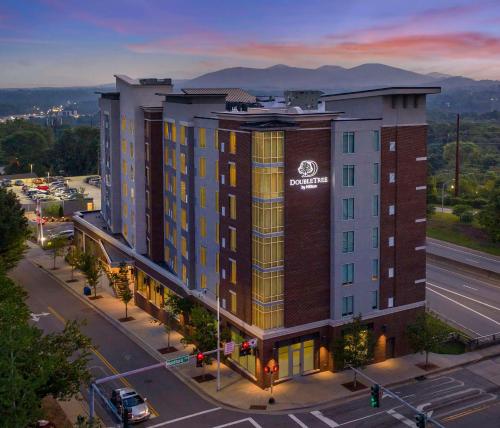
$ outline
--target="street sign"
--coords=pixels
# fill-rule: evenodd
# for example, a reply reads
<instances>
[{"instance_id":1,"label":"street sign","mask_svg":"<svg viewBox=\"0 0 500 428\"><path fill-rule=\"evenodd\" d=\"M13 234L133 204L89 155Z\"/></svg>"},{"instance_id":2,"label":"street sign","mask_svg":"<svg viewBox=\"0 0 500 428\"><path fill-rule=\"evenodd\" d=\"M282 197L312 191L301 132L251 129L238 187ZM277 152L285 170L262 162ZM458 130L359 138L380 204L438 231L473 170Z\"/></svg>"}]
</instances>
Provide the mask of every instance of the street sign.
<instances>
[{"instance_id":1,"label":"street sign","mask_svg":"<svg viewBox=\"0 0 500 428\"><path fill-rule=\"evenodd\" d=\"M169 360L165 361L165 366L167 367L171 367L187 363L189 362L189 355L185 355Z\"/></svg>"},{"instance_id":2,"label":"street sign","mask_svg":"<svg viewBox=\"0 0 500 428\"><path fill-rule=\"evenodd\" d=\"M235 344L233 341L229 341L231 342L226 342L224 345L224 355L226 355L226 356L231 354L234 352Z\"/></svg>"}]
</instances>

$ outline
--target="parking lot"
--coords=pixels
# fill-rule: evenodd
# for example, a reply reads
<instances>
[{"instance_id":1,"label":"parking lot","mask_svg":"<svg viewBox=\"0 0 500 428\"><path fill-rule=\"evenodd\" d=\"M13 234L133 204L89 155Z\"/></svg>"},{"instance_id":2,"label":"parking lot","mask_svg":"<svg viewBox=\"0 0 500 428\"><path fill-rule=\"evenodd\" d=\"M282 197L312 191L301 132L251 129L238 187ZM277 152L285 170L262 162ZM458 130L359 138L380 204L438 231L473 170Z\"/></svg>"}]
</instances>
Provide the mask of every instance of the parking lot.
<instances>
[{"instance_id":1,"label":"parking lot","mask_svg":"<svg viewBox=\"0 0 500 428\"><path fill-rule=\"evenodd\" d=\"M43 182L39 184L34 184L32 179L12 180L12 186L7 187L16 194L21 204L26 207L31 206L36 203L36 199L42 195L43 200L48 202L52 201L71 200L72 195L82 192L85 197L93 198L94 209L100 210L101 197L100 184L97 186L85 182L85 179L90 176L76 176L74 177L65 177L59 182L63 182L67 185L63 188L61 185L58 189L51 188L49 183ZM39 185L41 189L46 189L45 185L50 187L46 190L40 191L31 197L22 191L23 187L20 183L22 181L33 193ZM17 180L18 185L15 184ZM70 191L67 189L74 189Z\"/></svg>"}]
</instances>

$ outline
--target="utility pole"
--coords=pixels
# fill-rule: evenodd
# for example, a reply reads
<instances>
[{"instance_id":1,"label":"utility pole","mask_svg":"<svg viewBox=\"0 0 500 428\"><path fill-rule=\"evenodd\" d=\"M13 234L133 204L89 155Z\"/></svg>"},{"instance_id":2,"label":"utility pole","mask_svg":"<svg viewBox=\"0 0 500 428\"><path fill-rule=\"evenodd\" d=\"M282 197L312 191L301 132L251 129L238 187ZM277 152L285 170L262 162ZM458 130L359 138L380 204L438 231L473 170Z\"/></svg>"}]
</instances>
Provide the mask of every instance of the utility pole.
<instances>
[{"instance_id":1,"label":"utility pole","mask_svg":"<svg viewBox=\"0 0 500 428\"><path fill-rule=\"evenodd\" d=\"M455 197L459 197L459 185L460 163L460 151L459 147L460 137L460 114L457 114L456 131L456 151L455 155L456 159L455 170Z\"/></svg>"}]
</instances>

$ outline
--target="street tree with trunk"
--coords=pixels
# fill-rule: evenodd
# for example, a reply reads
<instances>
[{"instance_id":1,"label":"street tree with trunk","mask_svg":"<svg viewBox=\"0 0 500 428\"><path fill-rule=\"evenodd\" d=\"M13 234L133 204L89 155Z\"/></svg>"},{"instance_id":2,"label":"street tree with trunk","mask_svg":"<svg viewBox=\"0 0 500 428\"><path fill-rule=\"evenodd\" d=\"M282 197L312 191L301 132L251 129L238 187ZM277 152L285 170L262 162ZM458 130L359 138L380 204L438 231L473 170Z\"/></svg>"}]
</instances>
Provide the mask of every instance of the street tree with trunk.
<instances>
[{"instance_id":1,"label":"street tree with trunk","mask_svg":"<svg viewBox=\"0 0 500 428\"><path fill-rule=\"evenodd\" d=\"M93 289L94 293L94 298L97 298L97 286L103 270L101 262L98 257L91 252L82 253L77 267L81 270L84 275L89 286Z\"/></svg>"},{"instance_id":2,"label":"street tree with trunk","mask_svg":"<svg viewBox=\"0 0 500 428\"><path fill-rule=\"evenodd\" d=\"M75 281L74 276L74 270L79 267L78 266L81 258L81 253L77 246L73 245L71 245L68 249L65 259L68 264L70 265L71 269L71 278L68 282L73 282Z\"/></svg>"},{"instance_id":3,"label":"street tree with trunk","mask_svg":"<svg viewBox=\"0 0 500 428\"><path fill-rule=\"evenodd\" d=\"M166 321L164 325L164 328L167 335L167 347L170 348L170 341L171 333L174 328L175 318L181 313L181 309L178 300L179 296L171 293L164 296L163 310L164 309L166 317Z\"/></svg>"},{"instance_id":4,"label":"street tree with trunk","mask_svg":"<svg viewBox=\"0 0 500 428\"><path fill-rule=\"evenodd\" d=\"M128 306L129 302L133 299L133 292L130 288L129 283L128 269L125 263L121 263L119 269L118 273L113 275L116 275L115 284L119 298L124 303L125 307L125 320L128 320Z\"/></svg>"},{"instance_id":5,"label":"street tree with trunk","mask_svg":"<svg viewBox=\"0 0 500 428\"><path fill-rule=\"evenodd\" d=\"M58 256L62 256L64 253L64 249L67 244L67 240L66 237L58 236L56 236L47 241L47 243L45 247L47 250L51 251L53 259L53 270L57 269L56 268L56 260Z\"/></svg>"},{"instance_id":6,"label":"street tree with trunk","mask_svg":"<svg viewBox=\"0 0 500 428\"><path fill-rule=\"evenodd\" d=\"M443 329L442 324L432 316L426 313L424 313L416 318L415 322L409 325L406 330L406 336L412 350L416 353L425 353L425 368L427 368L429 364L429 353L435 351L440 343L446 340L449 331Z\"/></svg>"}]
</instances>

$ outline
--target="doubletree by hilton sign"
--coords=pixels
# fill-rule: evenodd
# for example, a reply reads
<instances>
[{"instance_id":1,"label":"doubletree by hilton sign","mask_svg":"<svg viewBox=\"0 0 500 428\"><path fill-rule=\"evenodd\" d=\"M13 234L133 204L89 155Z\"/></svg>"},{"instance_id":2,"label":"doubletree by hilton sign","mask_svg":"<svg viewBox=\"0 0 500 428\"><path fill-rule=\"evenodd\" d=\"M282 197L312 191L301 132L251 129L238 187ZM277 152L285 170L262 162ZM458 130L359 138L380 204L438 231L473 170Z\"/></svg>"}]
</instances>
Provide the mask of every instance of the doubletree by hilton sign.
<instances>
[{"instance_id":1,"label":"doubletree by hilton sign","mask_svg":"<svg viewBox=\"0 0 500 428\"><path fill-rule=\"evenodd\" d=\"M321 177L317 177L318 170L318 166L316 162L311 160L302 160L297 170L301 176L301 178L295 179L290 179L289 186L300 186L300 189L303 190L314 189L318 187L318 184L324 183L328 183L328 176Z\"/></svg>"}]
</instances>

